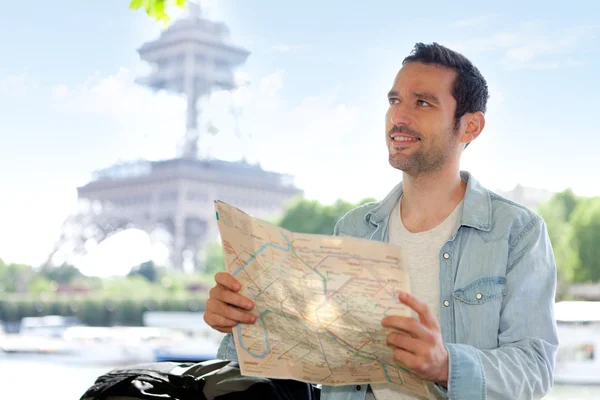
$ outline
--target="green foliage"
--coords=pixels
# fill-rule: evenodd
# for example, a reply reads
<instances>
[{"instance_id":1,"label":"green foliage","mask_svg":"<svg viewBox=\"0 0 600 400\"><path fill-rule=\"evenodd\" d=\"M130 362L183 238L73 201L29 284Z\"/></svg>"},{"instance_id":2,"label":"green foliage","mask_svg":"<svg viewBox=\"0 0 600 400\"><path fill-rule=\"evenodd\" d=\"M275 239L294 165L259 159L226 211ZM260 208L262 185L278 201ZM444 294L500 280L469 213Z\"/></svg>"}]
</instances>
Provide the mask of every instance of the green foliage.
<instances>
[{"instance_id":1,"label":"green foliage","mask_svg":"<svg viewBox=\"0 0 600 400\"><path fill-rule=\"evenodd\" d=\"M189 291L193 291L199 288L206 288L207 292L214 282L211 275L200 273L194 273L192 274L180 272L174 272L162 278L161 283L161 287L168 293L179 293Z\"/></svg>"},{"instance_id":2,"label":"green foliage","mask_svg":"<svg viewBox=\"0 0 600 400\"><path fill-rule=\"evenodd\" d=\"M550 238L553 243L558 243L565 235L569 228L569 222L572 214L579 200L570 189L556 194L545 203L541 205L539 211L546 222L548 226L548 231Z\"/></svg>"},{"instance_id":3,"label":"green foliage","mask_svg":"<svg viewBox=\"0 0 600 400\"><path fill-rule=\"evenodd\" d=\"M571 190L566 190L555 195L540 207L540 213L548 225L548 233L552 243L558 271L559 287L571 283L596 282L600 281L600 236L600 197L584 198L575 196Z\"/></svg>"},{"instance_id":4,"label":"green foliage","mask_svg":"<svg viewBox=\"0 0 600 400\"><path fill-rule=\"evenodd\" d=\"M150 260L142 263L136 267L132 268L127 277L141 276L145 278L150 282L158 282L160 273L158 267L154 263L154 262Z\"/></svg>"},{"instance_id":5,"label":"green foliage","mask_svg":"<svg viewBox=\"0 0 600 400\"><path fill-rule=\"evenodd\" d=\"M43 276L35 276L28 284L28 292L34 294L40 294L45 293L49 294L53 293L56 289L57 285L56 283L49 280Z\"/></svg>"},{"instance_id":6,"label":"green foliage","mask_svg":"<svg viewBox=\"0 0 600 400\"><path fill-rule=\"evenodd\" d=\"M342 216L355 207L375 200L371 198L364 199L356 205L342 200L337 200L333 205L322 205L319 201L300 198L287 208L282 218L278 221L272 221L273 225L278 225L293 232L332 235L335 224ZM221 245L216 241L208 246L206 250L205 271L205 276L213 277L217 273L225 270L223 250ZM212 281L207 283L211 286L214 282Z\"/></svg>"},{"instance_id":7,"label":"green foliage","mask_svg":"<svg viewBox=\"0 0 600 400\"><path fill-rule=\"evenodd\" d=\"M149 310L168 311L203 311L212 277L201 274L186 274L179 272L164 274L161 268L150 262L140 264L126 277L101 278L84 276L76 268L66 265L55 267L48 266L37 269L21 264L7 264L0 259L0 321L18 321L24 317L50 315L77 316L82 323L94 326L129 325L141 325L143 321L143 313ZM85 289L82 293L72 289ZM60 282L62 291L57 291Z\"/></svg>"},{"instance_id":8,"label":"green foliage","mask_svg":"<svg viewBox=\"0 0 600 400\"><path fill-rule=\"evenodd\" d=\"M152 297L153 294L161 294L162 292L160 288L148 281L144 276L136 275L129 277L116 277L107 279L104 281L102 293L111 298L136 297L134 298L147 297Z\"/></svg>"},{"instance_id":9,"label":"green foliage","mask_svg":"<svg viewBox=\"0 0 600 400\"><path fill-rule=\"evenodd\" d=\"M222 247L217 241L207 246L206 253L205 268L204 272L208 275L213 276L217 273L225 270L224 260L224 256Z\"/></svg>"},{"instance_id":10,"label":"green foliage","mask_svg":"<svg viewBox=\"0 0 600 400\"><path fill-rule=\"evenodd\" d=\"M571 221L571 230L569 236L569 243L574 252L577 256L571 258L574 282L600 282L600 198L596 197L583 200L576 207L572 214Z\"/></svg>"},{"instance_id":11,"label":"green foliage","mask_svg":"<svg viewBox=\"0 0 600 400\"><path fill-rule=\"evenodd\" d=\"M59 284L63 285L71 283L75 279L83 277L80 271L76 267L67 264L63 264L59 266L46 265L42 266L39 271L41 275L48 279L49 281L53 281Z\"/></svg>"},{"instance_id":12,"label":"green foliage","mask_svg":"<svg viewBox=\"0 0 600 400\"><path fill-rule=\"evenodd\" d=\"M546 222L549 236L552 243L558 271L558 275L559 285L573 281L573 260L577 257L572 247L570 240L570 235L571 229L570 218L579 200L570 189L564 191L556 194L546 202L540 206L539 212Z\"/></svg>"},{"instance_id":13,"label":"green foliage","mask_svg":"<svg viewBox=\"0 0 600 400\"><path fill-rule=\"evenodd\" d=\"M149 17L153 19L164 23L168 23L171 19L167 13L168 6L174 5L182 8L186 6L188 0L131 0L129 7L132 10L136 10L143 9Z\"/></svg>"},{"instance_id":14,"label":"green foliage","mask_svg":"<svg viewBox=\"0 0 600 400\"><path fill-rule=\"evenodd\" d=\"M31 279L35 276L35 272L31 266L23 264L5 264L3 261L0 265L0 293L5 292L9 293L20 292L26 292L28 288Z\"/></svg>"},{"instance_id":15,"label":"green foliage","mask_svg":"<svg viewBox=\"0 0 600 400\"><path fill-rule=\"evenodd\" d=\"M338 220L354 207L373 201L375 199L365 199L355 205L342 200L338 200L332 205L323 205L315 200L309 200L301 198L291 205L286 211L278 225L293 232L309 233L329 235L333 234L334 227Z\"/></svg>"},{"instance_id":16,"label":"green foliage","mask_svg":"<svg viewBox=\"0 0 600 400\"><path fill-rule=\"evenodd\" d=\"M126 297L122 298L114 298L103 296L81 297L53 297L13 295L0 298L0 321L18 322L24 317L52 315L75 316L84 324L92 326L105 326L122 325L139 326L143 324L143 313L150 310L163 311L203 311L208 295L187 294L181 293L176 295L166 296L158 296L135 298Z\"/></svg>"}]
</instances>

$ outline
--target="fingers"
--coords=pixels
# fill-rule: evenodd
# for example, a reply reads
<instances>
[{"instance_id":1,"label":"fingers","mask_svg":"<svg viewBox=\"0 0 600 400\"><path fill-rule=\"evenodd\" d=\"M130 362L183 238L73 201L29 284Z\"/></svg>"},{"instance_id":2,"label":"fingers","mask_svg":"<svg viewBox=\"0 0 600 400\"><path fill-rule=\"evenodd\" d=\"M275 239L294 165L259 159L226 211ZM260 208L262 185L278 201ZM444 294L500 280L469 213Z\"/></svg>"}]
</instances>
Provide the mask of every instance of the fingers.
<instances>
[{"instance_id":1,"label":"fingers","mask_svg":"<svg viewBox=\"0 0 600 400\"><path fill-rule=\"evenodd\" d=\"M237 321L230 320L207 310L204 314L204 321L210 326L214 329L220 332L225 333L231 333L233 327L237 325Z\"/></svg>"},{"instance_id":2,"label":"fingers","mask_svg":"<svg viewBox=\"0 0 600 400\"><path fill-rule=\"evenodd\" d=\"M425 349L423 341L413 338L404 334L395 333L391 333L387 335L387 344L394 347L402 349L410 353L417 355L423 353Z\"/></svg>"},{"instance_id":3,"label":"fingers","mask_svg":"<svg viewBox=\"0 0 600 400\"><path fill-rule=\"evenodd\" d=\"M233 326L239 322L250 324L254 323L256 321L256 317L249 313L234 307L230 305L212 298L210 298L206 304L206 311L215 314L215 315L227 320L232 321L234 325L231 325L226 323L222 323L220 318L215 322L217 326Z\"/></svg>"},{"instance_id":4,"label":"fingers","mask_svg":"<svg viewBox=\"0 0 600 400\"><path fill-rule=\"evenodd\" d=\"M251 310L254 306L253 302L249 299L226 288L218 285L209 290L209 295L210 299L214 299L224 303L244 309Z\"/></svg>"},{"instance_id":5,"label":"fingers","mask_svg":"<svg viewBox=\"0 0 600 400\"><path fill-rule=\"evenodd\" d=\"M382 321L382 326L398 330L403 331L416 338L420 338L422 339L429 340L431 336L430 331L419 321L411 317L395 316L386 316Z\"/></svg>"},{"instance_id":6,"label":"fingers","mask_svg":"<svg viewBox=\"0 0 600 400\"><path fill-rule=\"evenodd\" d=\"M437 320L433 316L428 306L424 303L412 295L408 293L404 292L399 292L398 297L399 301L408 306L418 314L420 321L424 324L429 327L438 327Z\"/></svg>"},{"instance_id":7,"label":"fingers","mask_svg":"<svg viewBox=\"0 0 600 400\"><path fill-rule=\"evenodd\" d=\"M248 312L253 309L254 303L249 299L237 293L241 288L240 283L234 278L230 274L222 272L215 275L215 280L217 285L212 288L209 293L209 298L206 304L206 310L204 315L204 319L207 324L218 331L228 333L239 323L252 324L256 321L256 317Z\"/></svg>"},{"instance_id":8,"label":"fingers","mask_svg":"<svg viewBox=\"0 0 600 400\"><path fill-rule=\"evenodd\" d=\"M227 272L220 272L215 275L215 281L217 284L235 292L240 291L241 287L240 283Z\"/></svg>"},{"instance_id":9,"label":"fingers","mask_svg":"<svg viewBox=\"0 0 600 400\"><path fill-rule=\"evenodd\" d=\"M418 357L407 351L399 348L395 348L393 354L395 360L399 362L409 370L414 371L416 367L420 365Z\"/></svg>"}]
</instances>

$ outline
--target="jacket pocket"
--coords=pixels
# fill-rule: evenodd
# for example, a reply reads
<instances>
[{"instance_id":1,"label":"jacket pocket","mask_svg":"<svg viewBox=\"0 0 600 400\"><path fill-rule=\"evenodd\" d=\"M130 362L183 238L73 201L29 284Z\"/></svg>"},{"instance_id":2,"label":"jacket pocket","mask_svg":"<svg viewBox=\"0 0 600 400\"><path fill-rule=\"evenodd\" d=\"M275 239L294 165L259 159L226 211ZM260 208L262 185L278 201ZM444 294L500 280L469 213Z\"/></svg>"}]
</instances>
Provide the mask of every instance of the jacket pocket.
<instances>
[{"instance_id":1,"label":"jacket pocket","mask_svg":"<svg viewBox=\"0 0 600 400\"><path fill-rule=\"evenodd\" d=\"M456 289L452 295L454 302L456 338L458 343L469 344L481 349L490 349L498 347L498 335L500 323L500 315L502 304L502 300L507 290L505 277L492 276L481 278L472 282L465 287Z\"/></svg>"},{"instance_id":2,"label":"jacket pocket","mask_svg":"<svg viewBox=\"0 0 600 400\"><path fill-rule=\"evenodd\" d=\"M506 278L502 277L485 277L487 278L482 278L475 281L463 288L455 290L453 294L454 298L468 304L483 304L490 300L502 297L506 294Z\"/></svg>"}]
</instances>

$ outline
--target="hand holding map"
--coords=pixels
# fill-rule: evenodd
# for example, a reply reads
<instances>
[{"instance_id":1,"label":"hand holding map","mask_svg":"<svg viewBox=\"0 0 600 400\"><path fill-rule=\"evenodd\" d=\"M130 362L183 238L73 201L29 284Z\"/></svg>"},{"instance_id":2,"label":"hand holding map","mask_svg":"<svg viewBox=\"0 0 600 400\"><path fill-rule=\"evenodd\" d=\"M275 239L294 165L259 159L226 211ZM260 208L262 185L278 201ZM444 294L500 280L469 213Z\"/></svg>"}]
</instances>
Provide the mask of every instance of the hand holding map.
<instances>
[{"instance_id":1,"label":"hand holding map","mask_svg":"<svg viewBox=\"0 0 600 400\"><path fill-rule=\"evenodd\" d=\"M327 385L341 385L390 382L401 390L422 398L431 398L426 383L394 361L393 352L386 342L388 331L380 325L383 318L390 315L411 316L410 310L398 301L397 294L401 291L410 292L410 284L400 248L383 243L355 238L294 233L254 218L218 200L215 204L227 271L238 280L242 287L239 293L255 302L252 312L258 319L252 325L240 324L232 330L242 374L272 378L289 379Z\"/></svg>"}]
</instances>

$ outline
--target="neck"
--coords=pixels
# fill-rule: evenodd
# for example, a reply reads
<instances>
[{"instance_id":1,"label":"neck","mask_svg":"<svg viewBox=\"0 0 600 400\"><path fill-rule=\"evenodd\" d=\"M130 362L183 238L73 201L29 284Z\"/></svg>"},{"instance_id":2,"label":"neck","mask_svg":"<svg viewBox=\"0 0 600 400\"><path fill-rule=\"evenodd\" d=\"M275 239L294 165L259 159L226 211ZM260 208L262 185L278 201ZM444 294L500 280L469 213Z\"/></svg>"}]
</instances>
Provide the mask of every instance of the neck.
<instances>
[{"instance_id":1,"label":"neck","mask_svg":"<svg viewBox=\"0 0 600 400\"><path fill-rule=\"evenodd\" d=\"M454 168L445 168L437 172L419 176L411 176L403 173L403 187L401 217L405 226L409 231L416 232L432 229L446 219L462 200L466 191L466 183L461 179L458 165Z\"/></svg>"}]
</instances>

